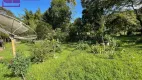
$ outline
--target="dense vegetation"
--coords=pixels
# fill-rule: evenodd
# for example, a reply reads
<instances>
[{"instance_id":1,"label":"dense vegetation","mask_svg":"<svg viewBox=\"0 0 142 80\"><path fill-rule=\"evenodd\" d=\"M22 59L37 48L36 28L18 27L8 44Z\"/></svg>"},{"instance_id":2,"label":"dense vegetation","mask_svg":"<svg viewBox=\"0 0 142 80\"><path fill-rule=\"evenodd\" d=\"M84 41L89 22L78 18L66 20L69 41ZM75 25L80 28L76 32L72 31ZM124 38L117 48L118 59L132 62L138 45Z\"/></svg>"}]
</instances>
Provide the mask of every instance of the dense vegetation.
<instances>
[{"instance_id":1,"label":"dense vegetation","mask_svg":"<svg viewBox=\"0 0 142 80\"><path fill-rule=\"evenodd\" d=\"M142 8L138 6L142 5L142 0L121 0L117 1L111 0L81 0L81 2L83 9L82 13L82 17L74 20L74 22L71 22L73 10L72 12L71 7L75 6L76 4L75 0L51 0L51 6L43 14L40 10L40 8L34 13L26 9L25 10L25 14L21 17L16 19L20 20L31 27L37 34L37 38L34 43L28 41L20 40L17 44L17 56L13 60L10 45L9 43L6 43L6 49L0 54L4 59L0 60L0 78L3 80L8 80L6 79L15 80L24 79L31 80L115 80L142 80L142 56L141 58L142 52L142 37L141 39L142 31ZM12 12L0 7L0 9L5 11L11 16L15 17ZM2 33L0 34L3 39L8 38L8 36Z\"/></svg>"}]
</instances>

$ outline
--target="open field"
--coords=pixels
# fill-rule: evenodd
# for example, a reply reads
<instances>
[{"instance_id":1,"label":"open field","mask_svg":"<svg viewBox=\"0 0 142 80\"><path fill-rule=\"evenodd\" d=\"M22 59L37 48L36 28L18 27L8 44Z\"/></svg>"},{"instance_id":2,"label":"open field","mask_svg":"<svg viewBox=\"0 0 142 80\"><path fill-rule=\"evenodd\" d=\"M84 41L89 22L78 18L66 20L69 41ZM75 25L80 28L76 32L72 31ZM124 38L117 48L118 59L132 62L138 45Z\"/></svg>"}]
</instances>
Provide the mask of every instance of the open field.
<instances>
[{"instance_id":1,"label":"open field","mask_svg":"<svg viewBox=\"0 0 142 80\"><path fill-rule=\"evenodd\" d=\"M30 2L27 0L21 3L17 0L2 0L2 7L0 7L0 80L142 80L142 5L142 0L40 0L34 1L34 3L30 0Z\"/></svg>"},{"instance_id":2,"label":"open field","mask_svg":"<svg viewBox=\"0 0 142 80\"><path fill-rule=\"evenodd\" d=\"M64 44L62 48L63 48L61 53L56 53L55 57L53 58L51 58L42 63L36 64L31 64L29 68L26 77L27 80L141 80L142 78L142 43L136 44L135 43L135 39L136 41L137 37L128 37L122 36L124 37L117 37L117 39L122 41L122 46L114 53L116 54L94 54L90 53L85 50L76 50L75 47L71 47L71 45ZM17 77L11 76L9 70L5 64L0 63L0 79L3 80L18 80L21 78ZM21 52L27 56L29 56L30 52L30 48L33 48L27 44L19 43L17 45L17 49L20 53ZM4 59L10 60L12 57L11 48L9 43L7 44L6 45L6 49L2 52L0 52L0 56L4 57Z\"/></svg>"}]
</instances>

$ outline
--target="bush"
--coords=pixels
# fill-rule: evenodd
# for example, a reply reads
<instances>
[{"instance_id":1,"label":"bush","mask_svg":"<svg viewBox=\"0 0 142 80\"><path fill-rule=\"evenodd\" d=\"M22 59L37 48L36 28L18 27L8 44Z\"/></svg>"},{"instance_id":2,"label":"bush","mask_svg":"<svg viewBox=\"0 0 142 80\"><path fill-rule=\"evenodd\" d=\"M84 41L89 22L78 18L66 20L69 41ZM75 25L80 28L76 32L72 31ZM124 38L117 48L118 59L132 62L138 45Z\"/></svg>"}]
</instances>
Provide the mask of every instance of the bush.
<instances>
[{"instance_id":1,"label":"bush","mask_svg":"<svg viewBox=\"0 0 142 80\"><path fill-rule=\"evenodd\" d=\"M89 45L86 43L82 41L80 41L76 47L76 49L83 50L85 50L89 48Z\"/></svg>"},{"instance_id":2,"label":"bush","mask_svg":"<svg viewBox=\"0 0 142 80\"><path fill-rule=\"evenodd\" d=\"M55 35L53 36L55 40L56 39L62 42L65 42L68 35L68 33L66 32L64 32L60 29L62 28L57 28L55 31Z\"/></svg>"},{"instance_id":3,"label":"bush","mask_svg":"<svg viewBox=\"0 0 142 80\"><path fill-rule=\"evenodd\" d=\"M120 42L122 41L119 41L109 35L105 35L104 38L104 43L107 45L108 42L109 45L108 46L119 47L120 47L122 43Z\"/></svg>"},{"instance_id":4,"label":"bush","mask_svg":"<svg viewBox=\"0 0 142 80\"><path fill-rule=\"evenodd\" d=\"M52 57L54 57L52 56L56 53L55 52L61 51L60 42L55 40L50 40L52 41L48 40L44 40L44 41L38 43L33 46L31 59L33 63L34 62L37 62L35 63L42 62L46 59Z\"/></svg>"},{"instance_id":5,"label":"bush","mask_svg":"<svg viewBox=\"0 0 142 80\"><path fill-rule=\"evenodd\" d=\"M53 34L52 27L50 24L46 23L41 21L42 22L39 22L36 28L37 38L40 39L44 39L49 38L47 39L52 39Z\"/></svg>"},{"instance_id":6,"label":"bush","mask_svg":"<svg viewBox=\"0 0 142 80\"><path fill-rule=\"evenodd\" d=\"M109 46L105 46L104 44L102 45L98 44L94 45L91 45L91 53L99 54L108 53L114 53L114 52L116 48L116 42L112 40L112 41Z\"/></svg>"},{"instance_id":7,"label":"bush","mask_svg":"<svg viewBox=\"0 0 142 80\"><path fill-rule=\"evenodd\" d=\"M30 59L24 57L20 54L17 54L17 55L11 62L8 67L11 71L12 73L12 75L19 76L23 78L23 80L25 80L25 75L27 71L27 67L28 68L30 63Z\"/></svg>"}]
</instances>

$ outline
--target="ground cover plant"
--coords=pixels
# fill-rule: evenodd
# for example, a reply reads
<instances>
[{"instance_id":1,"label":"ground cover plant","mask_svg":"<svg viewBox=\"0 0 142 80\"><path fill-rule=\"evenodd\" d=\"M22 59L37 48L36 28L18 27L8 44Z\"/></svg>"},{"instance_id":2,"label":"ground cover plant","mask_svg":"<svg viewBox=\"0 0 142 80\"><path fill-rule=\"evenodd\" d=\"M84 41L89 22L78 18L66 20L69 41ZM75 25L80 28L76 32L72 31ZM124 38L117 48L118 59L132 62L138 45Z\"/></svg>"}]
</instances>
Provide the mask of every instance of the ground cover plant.
<instances>
[{"instance_id":1,"label":"ground cover plant","mask_svg":"<svg viewBox=\"0 0 142 80\"><path fill-rule=\"evenodd\" d=\"M21 53L20 55L19 52L13 60L12 59L8 67L8 69L10 69L12 73L10 74L14 76L19 76L20 77L24 80L26 80L25 76L27 71L27 67L28 68L30 63L30 59L26 58L23 57Z\"/></svg>"},{"instance_id":2,"label":"ground cover plant","mask_svg":"<svg viewBox=\"0 0 142 80\"><path fill-rule=\"evenodd\" d=\"M60 53L56 52L56 57L53 57L48 59L41 63L37 64L33 64L29 67L26 75L25 76L26 79L33 80L46 80L44 79L53 80L63 79L66 80L87 80L85 79L108 80L106 79L112 80L116 79L117 80L121 79L125 80L126 79L130 80L137 79L142 79L141 73L142 67L141 63L142 59L141 55L142 51L141 48L142 44L139 44L135 43L135 39L139 36L128 37L123 36L121 37L117 37L117 40L121 40L123 45L119 47L120 49L116 51L112 54L113 53L92 53L87 51L89 50L81 49L76 49L76 47L72 47L73 45L77 45L76 43L68 45L67 44L61 45L63 46L62 49L63 49ZM8 79L13 80L18 80L21 78L19 77L14 77L8 76L11 72L7 67L6 65L1 63L0 65L1 67L0 77L4 80ZM30 48L24 43L20 44L18 44L16 45L23 46L29 48L25 50L30 50ZM130 38L134 43L129 43ZM132 49L131 50L131 51L128 50Z\"/></svg>"},{"instance_id":3,"label":"ground cover plant","mask_svg":"<svg viewBox=\"0 0 142 80\"><path fill-rule=\"evenodd\" d=\"M54 57L55 53L56 52L60 52L61 50L60 42L53 39L54 40L49 41L51 40L40 41L42 42L36 43L35 44L31 50L32 51L31 60L31 61L36 63L41 62L43 62L47 59L51 57Z\"/></svg>"}]
</instances>

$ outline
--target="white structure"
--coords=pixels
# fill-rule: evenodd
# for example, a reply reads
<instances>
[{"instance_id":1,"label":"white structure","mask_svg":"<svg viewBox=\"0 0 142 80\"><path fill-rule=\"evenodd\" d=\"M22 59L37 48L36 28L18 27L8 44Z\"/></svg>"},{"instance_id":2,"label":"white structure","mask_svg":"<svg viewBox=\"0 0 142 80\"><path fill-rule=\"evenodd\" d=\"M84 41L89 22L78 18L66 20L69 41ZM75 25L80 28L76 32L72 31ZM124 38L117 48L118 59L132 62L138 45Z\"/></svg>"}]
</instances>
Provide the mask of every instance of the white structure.
<instances>
[{"instance_id":1,"label":"white structure","mask_svg":"<svg viewBox=\"0 0 142 80\"><path fill-rule=\"evenodd\" d=\"M15 43L14 45L15 39L32 39L30 40L35 39L37 38L36 33L35 31L25 24L19 20L13 17L7 15L5 12L1 11L0 12L0 32L7 34L11 40L13 49L13 56L15 57L16 56L15 49Z\"/></svg>"}]
</instances>

